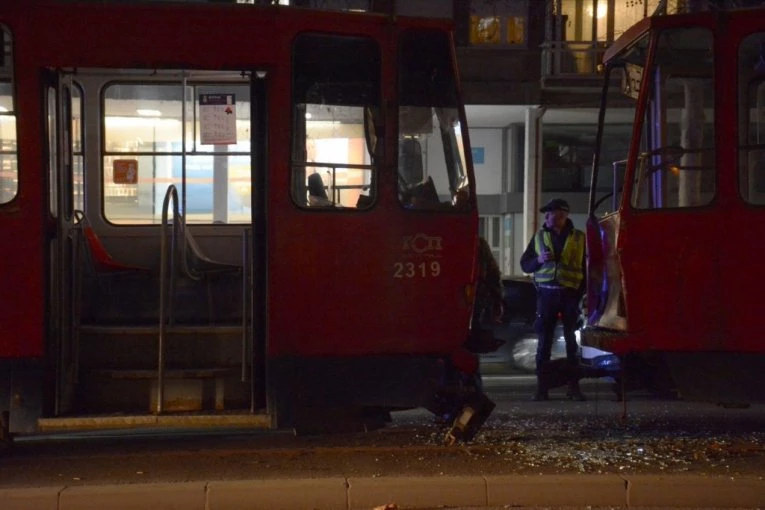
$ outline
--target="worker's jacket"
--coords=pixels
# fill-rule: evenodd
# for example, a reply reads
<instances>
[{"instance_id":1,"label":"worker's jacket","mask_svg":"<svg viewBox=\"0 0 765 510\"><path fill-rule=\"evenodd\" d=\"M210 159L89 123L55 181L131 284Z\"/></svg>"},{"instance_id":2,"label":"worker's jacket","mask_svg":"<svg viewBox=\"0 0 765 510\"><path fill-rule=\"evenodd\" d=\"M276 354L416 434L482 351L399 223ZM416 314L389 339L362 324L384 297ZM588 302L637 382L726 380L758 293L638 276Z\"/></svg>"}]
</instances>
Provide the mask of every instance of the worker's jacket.
<instances>
[{"instance_id":1,"label":"worker's jacket","mask_svg":"<svg viewBox=\"0 0 765 510\"><path fill-rule=\"evenodd\" d=\"M583 262L585 250L585 237L583 232L572 228L565 240L562 253L554 259L543 264L534 274L535 281L539 284L551 284L556 282L562 286L574 289L579 289L584 278L583 269ZM538 255L546 250L555 254L550 232L544 229L540 229L535 236L535 248Z\"/></svg>"}]
</instances>

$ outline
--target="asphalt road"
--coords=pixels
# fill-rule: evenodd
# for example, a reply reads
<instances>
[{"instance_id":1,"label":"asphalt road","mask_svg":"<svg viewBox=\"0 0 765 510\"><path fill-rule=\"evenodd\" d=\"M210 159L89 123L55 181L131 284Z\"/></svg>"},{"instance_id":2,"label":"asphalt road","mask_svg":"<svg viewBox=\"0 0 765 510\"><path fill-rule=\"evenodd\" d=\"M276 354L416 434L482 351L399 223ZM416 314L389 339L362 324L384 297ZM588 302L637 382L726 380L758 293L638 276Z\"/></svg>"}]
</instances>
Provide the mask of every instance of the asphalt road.
<instances>
[{"instance_id":1,"label":"asphalt road","mask_svg":"<svg viewBox=\"0 0 765 510\"><path fill-rule=\"evenodd\" d=\"M490 377L485 380L486 392L498 405L477 436L469 444L444 445L446 426L435 423L432 415L422 410L393 413L393 421L384 428L372 431L324 435L297 436L291 431L211 430L152 430L39 436L17 440L13 448L0 456L0 488L42 486L62 483L78 485L184 482L205 480L289 479L340 476L384 477L393 476L444 476L614 474L629 475L662 474L688 474L765 477L765 406L753 406L748 409L724 409L713 405L661 399L641 394L629 395L627 402L616 402L607 382L585 380L581 386L590 399L585 402L566 401L563 389L552 391L549 402L530 402L534 381L533 377Z\"/></svg>"}]
</instances>

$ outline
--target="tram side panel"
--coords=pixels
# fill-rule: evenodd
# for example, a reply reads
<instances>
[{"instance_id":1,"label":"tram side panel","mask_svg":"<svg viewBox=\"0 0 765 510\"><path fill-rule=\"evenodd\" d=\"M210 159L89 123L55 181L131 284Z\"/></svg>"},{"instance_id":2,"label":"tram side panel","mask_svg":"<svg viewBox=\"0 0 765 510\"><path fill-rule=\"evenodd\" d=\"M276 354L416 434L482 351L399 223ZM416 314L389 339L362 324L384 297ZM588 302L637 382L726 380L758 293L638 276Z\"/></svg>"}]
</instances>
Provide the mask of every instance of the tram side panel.
<instances>
[{"instance_id":1,"label":"tram side panel","mask_svg":"<svg viewBox=\"0 0 765 510\"><path fill-rule=\"evenodd\" d=\"M282 235L273 238L270 276L269 359L273 396L276 400L297 398L303 406L376 406L396 408L418 407L428 401L440 380L443 359L464 344L471 307L466 291L472 271L472 220L467 214L462 222L448 221L438 216L416 220L404 218L407 211L379 209L373 212L355 215L320 213L302 221L281 220L277 228Z\"/></svg>"},{"instance_id":2,"label":"tram side panel","mask_svg":"<svg viewBox=\"0 0 765 510\"><path fill-rule=\"evenodd\" d=\"M275 177L281 169L276 161L289 152L288 129L274 129L269 135L274 178L268 204L268 237L267 289L258 288L253 291L267 293L267 340L267 355L268 389L284 401L325 402L360 406L409 407L420 405L439 378L442 360L464 343L470 316L476 221L475 211L409 212L395 200L394 177L382 175L378 203L367 211L314 212L299 208L289 199L288 184ZM16 239L23 250L14 251L3 283L22 291L7 295L0 313L3 329L0 358L26 370L25 387L53 393L57 385L50 380L75 366L55 367L62 359L54 346L45 346L46 328L52 304L47 301L46 275L54 274L46 265L49 238L53 235L43 214L48 208L45 157L44 106L40 99L40 66L17 65L18 112L26 112L18 120L19 160L24 162L17 200L0 208L0 224L4 237ZM145 389L156 376L156 343L134 326L154 319L149 303L132 310L129 300L104 303L91 299L90 306L107 308L105 320L118 328L130 326L128 338L121 332L82 332L79 370L93 369L107 375L113 385L117 370L143 379L131 392L142 395L129 410L154 412L147 404ZM153 37L143 38L143 47L119 44L107 51L99 45L89 56L71 53L93 34L83 29L84 18L68 12L60 51L53 51L34 35L39 28L15 22L17 40L31 52L25 56L43 66L111 69L149 50L160 65L178 61L178 56L193 51L198 67L222 66L220 59L229 58L224 67L253 58L249 53L235 56L188 50L184 45L200 44L196 33L185 33L175 43L158 48ZM157 227L115 227L100 219L98 226L107 247L137 260L149 260L133 250L158 250ZM181 369L183 360L225 362L227 369L238 353L229 341L205 351L205 338L197 338L192 349L186 340L171 342L169 353ZM288 110L289 73L272 67L268 112L275 119ZM104 397L102 403L124 394L99 381L92 386L79 385L81 398L73 407L78 412L103 411L88 398ZM207 320L208 291L203 283L190 292L194 306L181 309L185 319ZM43 410L40 397L20 399L37 408L15 413L31 425L36 417L56 415L52 404ZM43 13L22 13L20 19L40 19L40 26L53 25L60 8L51 7ZM220 249L219 236L203 234L210 226L195 228L204 251ZM215 307L237 302L224 295L241 289L223 285L213 289ZM115 19L128 25L150 9L131 6ZM8 395L0 394L0 410L8 410L14 385L13 374L4 375L3 388L12 388ZM384 19L371 16L369 30L387 48L392 45L381 35ZM94 25L103 30L106 10L101 5L91 13ZM96 160L86 161L86 172L100 172L102 156L95 150ZM259 33L238 20L231 29L242 34ZM46 368L45 375L17 361L28 358ZM285 24L293 30L307 21L296 17ZM158 6L157 16L167 18L174 8ZM194 6L194 20L205 19L205 8ZM329 15L321 17L327 27L333 19ZM90 210L102 210L96 200ZM382 163L379 172L393 167ZM291 60L286 52L277 59ZM230 21L236 16L226 9Z\"/></svg>"},{"instance_id":3,"label":"tram side panel","mask_svg":"<svg viewBox=\"0 0 765 510\"><path fill-rule=\"evenodd\" d=\"M762 265L758 263L760 240L749 235L761 212L763 202L750 181L757 173L756 155L760 149L757 120L761 101L762 70L753 64L761 52L763 8L740 12L734 9L729 12L700 12L695 14L647 18L626 32L605 56L608 69L620 69L637 80L621 91L634 98L643 110L637 112L620 211L601 220L601 231L590 230L590 273L591 321L585 333L585 343L632 358L647 360L669 370L676 389L684 399L734 405L763 401L762 387L764 359L756 305L746 288L760 288L763 276ZM650 43L653 60L633 51ZM719 78L737 74L738 81Z\"/></svg>"}]
</instances>

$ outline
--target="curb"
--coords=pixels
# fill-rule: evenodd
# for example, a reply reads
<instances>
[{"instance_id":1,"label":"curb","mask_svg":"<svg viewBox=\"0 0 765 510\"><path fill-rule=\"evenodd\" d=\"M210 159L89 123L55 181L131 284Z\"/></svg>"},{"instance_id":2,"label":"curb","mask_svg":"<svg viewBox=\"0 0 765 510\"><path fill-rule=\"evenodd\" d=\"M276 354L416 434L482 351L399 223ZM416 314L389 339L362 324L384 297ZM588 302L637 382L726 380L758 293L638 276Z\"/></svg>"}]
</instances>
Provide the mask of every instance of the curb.
<instances>
[{"instance_id":1,"label":"curb","mask_svg":"<svg viewBox=\"0 0 765 510\"><path fill-rule=\"evenodd\" d=\"M305 509L328 510L365 510L391 503L401 508L582 506L601 507L652 507L765 508L765 480L761 477L727 477L696 475L645 475L623 476L608 475L468 476L349 478L341 477L301 479L196 482L0 489L0 505L5 510L140 510L148 509L177 510L282 510Z\"/></svg>"}]
</instances>

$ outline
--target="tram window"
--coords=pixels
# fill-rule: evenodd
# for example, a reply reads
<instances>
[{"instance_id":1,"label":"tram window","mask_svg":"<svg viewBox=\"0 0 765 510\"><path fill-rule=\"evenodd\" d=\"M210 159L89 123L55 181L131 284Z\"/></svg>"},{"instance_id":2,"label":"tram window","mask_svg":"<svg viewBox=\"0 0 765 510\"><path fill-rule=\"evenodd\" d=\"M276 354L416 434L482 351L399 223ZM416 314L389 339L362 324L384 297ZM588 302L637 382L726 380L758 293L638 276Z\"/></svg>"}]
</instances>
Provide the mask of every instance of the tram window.
<instances>
[{"instance_id":1,"label":"tram window","mask_svg":"<svg viewBox=\"0 0 765 510\"><path fill-rule=\"evenodd\" d=\"M84 210L84 158L83 135L83 110L82 91L79 85L75 84L71 87L71 123L72 144L73 186L73 208L76 210Z\"/></svg>"},{"instance_id":2,"label":"tram window","mask_svg":"<svg viewBox=\"0 0 765 510\"><path fill-rule=\"evenodd\" d=\"M750 204L765 205L765 32L748 36L741 45L739 52L739 81L741 88L739 95L740 110L739 147L739 190L743 199Z\"/></svg>"},{"instance_id":3,"label":"tram window","mask_svg":"<svg viewBox=\"0 0 765 510\"><path fill-rule=\"evenodd\" d=\"M59 180L58 176L59 168L59 156L58 151L59 147L58 138L59 134L58 125L57 93L55 87L50 86L46 88L46 126L48 149L48 172L49 194L49 202L50 212L54 217L58 215L59 185Z\"/></svg>"},{"instance_id":4,"label":"tram window","mask_svg":"<svg viewBox=\"0 0 765 510\"><path fill-rule=\"evenodd\" d=\"M174 184L182 194L181 200L186 206L186 218L189 223L247 223L251 221L251 183L249 78L244 76L241 83L198 83L187 82L184 107L184 90L181 82L150 83L113 83L104 90L103 200L106 218L111 222L121 224L157 223L161 222L163 198L169 185ZM213 130L207 120L219 115L225 119L224 125L215 124ZM206 73L205 80L215 80L215 73ZM186 123L184 144L183 118Z\"/></svg>"},{"instance_id":5,"label":"tram window","mask_svg":"<svg viewBox=\"0 0 765 510\"><path fill-rule=\"evenodd\" d=\"M715 151L714 69L712 52L713 38L710 30L698 28L666 29L659 37L655 60L648 68L642 82L651 86L649 102L644 115L641 149L632 190L632 206L641 209L660 209L694 207L709 204L714 197L716 188Z\"/></svg>"},{"instance_id":6,"label":"tram window","mask_svg":"<svg viewBox=\"0 0 765 510\"><path fill-rule=\"evenodd\" d=\"M368 38L302 34L296 38L293 50L293 77L292 177L291 196L297 205L311 209L352 211L370 208L376 199L376 155L381 149L377 143L382 131L380 109L380 76L381 56L376 42Z\"/></svg>"},{"instance_id":7,"label":"tram window","mask_svg":"<svg viewBox=\"0 0 765 510\"><path fill-rule=\"evenodd\" d=\"M466 170L466 163L461 130L459 102L450 41L447 35L441 32L422 30L409 30L403 34L399 50L400 66L399 79L398 196L404 208L420 210L468 209L470 190Z\"/></svg>"},{"instance_id":8,"label":"tram window","mask_svg":"<svg viewBox=\"0 0 765 510\"><path fill-rule=\"evenodd\" d=\"M10 202L18 193L18 168L16 122L13 80L12 45L12 39L9 31L5 26L0 26L0 82L0 204Z\"/></svg>"}]
</instances>

